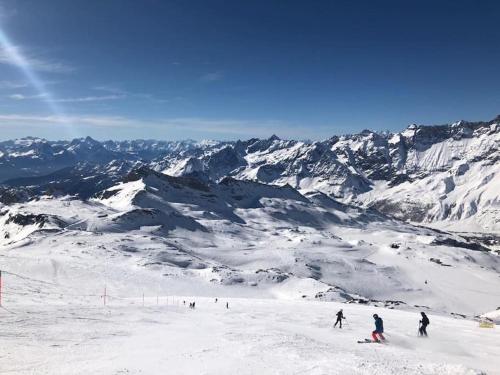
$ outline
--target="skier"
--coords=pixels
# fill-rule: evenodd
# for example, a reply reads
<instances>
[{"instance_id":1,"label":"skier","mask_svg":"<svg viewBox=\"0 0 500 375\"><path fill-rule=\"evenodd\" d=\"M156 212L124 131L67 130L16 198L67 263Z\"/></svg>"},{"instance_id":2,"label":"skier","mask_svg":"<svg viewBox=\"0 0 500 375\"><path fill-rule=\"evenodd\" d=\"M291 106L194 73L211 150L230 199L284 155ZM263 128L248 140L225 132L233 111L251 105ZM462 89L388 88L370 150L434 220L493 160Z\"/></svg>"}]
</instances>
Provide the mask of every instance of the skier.
<instances>
[{"instance_id":1,"label":"skier","mask_svg":"<svg viewBox=\"0 0 500 375\"><path fill-rule=\"evenodd\" d=\"M337 315L337 319L334 325L334 329L339 323L339 327L341 330L342 326L342 319L346 319L345 318L343 315L343 309L341 309L337 312L336 317Z\"/></svg>"},{"instance_id":2,"label":"skier","mask_svg":"<svg viewBox=\"0 0 500 375\"><path fill-rule=\"evenodd\" d=\"M419 332L420 336L428 336L426 331L426 327L430 324L430 322L427 316L424 312L421 312L422 319L419 322Z\"/></svg>"},{"instance_id":3,"label":"skier","mask_svg":"<svg viewBox=\"0 0 500 375\"><path fill-rule=\"evenodd\" d=\"M215 303L219 302L218 301L218 298L215 298Z\"/></svg>"},{"instance_id":4,"label":"skier","mask_svg":"<svg viewBox=\"0 0 500 375\"><path fill-rule=\"evenodd\" d=\"M383 335L384 330L383 327L383 321L381 317L380 317L376 314L374 314L373 317L375 320L375 329L372 333L372 337L375 343L376 342L385 341L385 337Z\"/></svg>"},{"instance_id":5,"label":"skier","mask_svg":"<svg viewBox=\"0 0 500 375\"><path fill-rule=\"evenodd\" d=\"M230 303L226 302L226 309L229 309L229 304Z\"/></svg>"}]
</instances>

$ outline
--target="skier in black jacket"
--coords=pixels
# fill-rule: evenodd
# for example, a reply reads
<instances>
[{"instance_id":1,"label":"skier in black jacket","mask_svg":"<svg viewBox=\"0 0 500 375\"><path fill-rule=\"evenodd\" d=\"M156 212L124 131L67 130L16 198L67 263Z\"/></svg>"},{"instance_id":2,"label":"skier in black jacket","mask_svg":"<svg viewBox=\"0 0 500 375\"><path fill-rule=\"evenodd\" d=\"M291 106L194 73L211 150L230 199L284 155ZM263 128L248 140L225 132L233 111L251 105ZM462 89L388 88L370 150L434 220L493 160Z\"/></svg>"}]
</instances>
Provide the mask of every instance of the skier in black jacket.
<instances>
[{"instance_id":1,"label":"skier in black jacket","mask_svg":"<svg viewBox=\"0 0 500 375\"><path fill-rule=\"evenodd\" d=\"M341 309L337 312L336 317L337 315L337 319L334 325L334 329L340 322L339 328L342 328L342 319L346 319L345 318L343 315L343 310Z\"/></svg>"},{"instance_id":2,"label":"skier in black jacket","mask_svg":"<svg viewBox=\"0 0 500 375\"><path fill-rule=\"evenodd\" d=\"M427 336L427 333L426 328L430 323L430 322L427 316L424 312L421 312L422 319L419 321L420 325L419 328L419 332L420 336Z\"/></svg>"},{"instance_id":3,"label":"skier in black jacket","mask_svg":"<svg viewBox=\"0 0 500 375\"><path fill-rule=\"evenodd\" d=\"M383 323L383 319L376 314L374 314L373 317L375 320L375 329L372 333L372 337L374 342L386 341L385 340L385 338L383 334L384 330Z\"/></svg>"}]
</instances>

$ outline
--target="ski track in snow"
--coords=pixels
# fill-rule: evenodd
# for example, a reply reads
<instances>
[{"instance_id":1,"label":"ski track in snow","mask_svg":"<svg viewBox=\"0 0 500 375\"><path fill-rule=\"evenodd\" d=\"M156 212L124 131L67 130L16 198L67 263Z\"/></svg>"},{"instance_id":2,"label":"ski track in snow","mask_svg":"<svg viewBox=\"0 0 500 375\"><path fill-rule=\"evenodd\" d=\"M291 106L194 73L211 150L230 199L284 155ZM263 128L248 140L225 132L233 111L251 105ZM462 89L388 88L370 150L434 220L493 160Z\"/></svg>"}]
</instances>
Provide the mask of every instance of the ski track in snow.
<instances>
[{"instance_id":1,"label":"ski track in snow","mask_svg":"<svg viewBox=\"0 0 500 375\"><path fill-rule=\"evenodd\" d=\"M9 312L1 310L2 330L0 334L2 374L235 374L479 374L483 371L489 374L498 374L500 331L479 328L476 322L430 315L429 339L416 337L418 315L414 313L363 306L321 302L262 299L221 299L215 304L213 298L183 297L170 297L168 306L164 296L156 306L156 298L147 298L143 307L141 299L122 301L106 307L78 305L17 305ZM371 315L375 311L385 320L387 344L358 345L356 341L369 336L373 325ZM333 317L338 308L343 308L347 318L342 329L332 329ZM182 304L181 300L196 301L196 309L192 310ZM227 300L231 309L224 308Z\"/></svg>"}]
</instances>

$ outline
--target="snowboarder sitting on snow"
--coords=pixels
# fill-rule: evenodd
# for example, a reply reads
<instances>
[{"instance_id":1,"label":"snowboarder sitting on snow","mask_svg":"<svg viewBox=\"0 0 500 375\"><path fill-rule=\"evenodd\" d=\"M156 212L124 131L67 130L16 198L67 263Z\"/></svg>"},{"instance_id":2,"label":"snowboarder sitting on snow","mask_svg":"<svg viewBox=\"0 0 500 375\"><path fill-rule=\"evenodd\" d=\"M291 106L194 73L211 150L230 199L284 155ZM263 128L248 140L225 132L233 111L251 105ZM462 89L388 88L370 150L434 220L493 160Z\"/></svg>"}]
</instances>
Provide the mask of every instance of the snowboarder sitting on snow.
<instances>
[{"instance_id":1,"label":"snowboarder sitting on snow","mask_svg":"<svg viewBox=\"0 0 500 375\"><path fill-rule=\"evenodd\" d=\"M419 328L419 332L420 336L427 336L426 328L430 323L430 322L427 316L424 312L421 312L422 319L419 321L420 325Z\"/></svg>"},{"instance_id":2,"label":"snowboarder sitting on snow","mask_svg":"<svg viewBox=\"0 0 500 375\"><path fill-rule=\"evenodd\" d=\"M334 325L334 329L340 322L339 328L342 328L342 319L346 319L345 318L343 315L343 310L341 309L337 312L336 317L337 315L337 319Z\"/></svg>"},{"instance_id":3,"label":"snowboarder sitting on snow","mask_svg":"<svg viewBox=\"0 0 500 375\"><path fill-rule=\"evenodd\" d=\"M384 330L383 327L383 320L376 314L374 314L373 317L375 320L375 328L376 328L372 333L372 337L375 342L380 342L380 340L384 341L386 339L383 335Z\"/></svg>"}]
</instances>

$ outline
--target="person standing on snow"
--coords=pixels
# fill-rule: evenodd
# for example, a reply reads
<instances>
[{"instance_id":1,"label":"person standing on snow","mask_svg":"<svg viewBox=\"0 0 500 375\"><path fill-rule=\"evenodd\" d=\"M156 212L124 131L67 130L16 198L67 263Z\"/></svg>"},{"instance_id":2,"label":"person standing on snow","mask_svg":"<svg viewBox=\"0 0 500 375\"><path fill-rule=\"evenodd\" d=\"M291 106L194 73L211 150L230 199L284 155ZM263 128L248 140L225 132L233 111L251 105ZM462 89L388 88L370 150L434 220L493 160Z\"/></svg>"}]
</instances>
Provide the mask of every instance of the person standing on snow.
<instances>
[{"instance_id":1,"label":"person standing on snow","mask_svg":"<svg viewBox=\"0 0 500 375\"><path fill-rule=\"evenodd\" d=\"M381 340L383 341L386 339L383 335L384 330L383 325L383 321L381 317L380 317L376 314L374 314L373 317L375 320L375 329L372 333L372 337L375 342L380 342Z\"/></svg>"},{"instance_id":2,"label":"person standing on snow","mask_svg":"<svg viewBox=\"0 0 500 375\"><path fill-rule=\"evenodd\" d=\"M420 336L428 336L426 331L426 327L430 324L430 322L427 316L424 312L421 312L422 319L418 322L420 323L419 332Z\"/></svg>"},{"instance_id":3,"label":"person standing on snow","mask_svg":"<svg viewBox=\"0 0 500 375\"><path fill-rule=\"evenodd\" d=\"M337 312L336 317L337 315L337 319L334 325L334 329L337 325L337 324L341 324L339 326L339 328L342 328L342 319L346 319L345 318L343 315L343 310L341 309Z\"/></svg>"}]
</instances>

